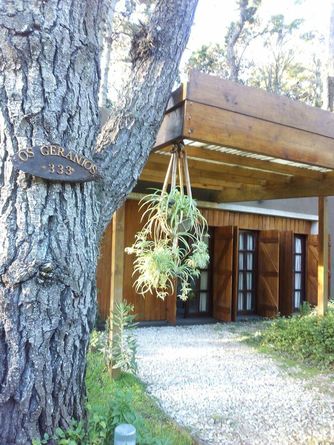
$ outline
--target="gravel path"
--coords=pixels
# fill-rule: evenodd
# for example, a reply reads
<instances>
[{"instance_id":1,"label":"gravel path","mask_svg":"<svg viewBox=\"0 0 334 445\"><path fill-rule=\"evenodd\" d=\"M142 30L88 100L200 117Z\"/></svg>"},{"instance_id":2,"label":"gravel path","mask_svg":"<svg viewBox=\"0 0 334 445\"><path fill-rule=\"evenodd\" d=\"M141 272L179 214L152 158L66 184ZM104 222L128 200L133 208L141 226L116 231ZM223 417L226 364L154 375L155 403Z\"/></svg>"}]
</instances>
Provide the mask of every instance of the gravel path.
<instances>
[{"instance_id":1,"label":"gravel path","mask_svg":"<svg viewBox=\"0 0 334 445\"><path fill-rule=\"evenodd\" d=\"M213 445L227 444L262 445L313 444L330 445L334 444L334 393L322 392L316 386L310 387L310 381L292 377L272 359L258 352L241 342L242 331L253 326L244 323L230 325L212 325L173 327L138 328L138 355L139 376L148 386L148 391L159 400L163 409L181 425L189 428L203 443Z\"/></svg>"}]
</instances>

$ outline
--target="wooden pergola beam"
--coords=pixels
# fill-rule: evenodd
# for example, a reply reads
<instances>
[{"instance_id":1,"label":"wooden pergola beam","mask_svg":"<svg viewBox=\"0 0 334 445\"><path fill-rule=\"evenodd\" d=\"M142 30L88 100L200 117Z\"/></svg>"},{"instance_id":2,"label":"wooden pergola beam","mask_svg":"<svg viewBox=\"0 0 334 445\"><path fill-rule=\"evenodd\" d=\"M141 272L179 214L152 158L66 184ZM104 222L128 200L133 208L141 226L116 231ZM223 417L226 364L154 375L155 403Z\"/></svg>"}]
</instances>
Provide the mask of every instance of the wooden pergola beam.
<instances>
[{"instance_id":1,"label":"wooden pergola beam","mask_svg":"<svg viewBox=\"0 0 334 445\"><path fill-rule=\"evenodd\" d=\"M229 147L251 154L260 155L257 160L250 156L242 156L211 149L186 146L189 160L190 173L193 186L215 191L216 200L220 202L228 202L316 196L327 196L334 193L334 114L257 89L243 86L211 76L191 72L188 84L181 87L172 95L154 150L167 150L171 144L186 140L219 147ZM161 182L159 175L165 169L168 159L153 153L140 179L151 182ZM303 168L291 163L306 164L314 168ZM277 162L266 159L266 157L275 158ZM278 161L292 161L289 165ZM332 170L326 173L320 168Z\"/></svg>"},{"instance_id":2,"label":"wooden pergola beam","mask_svg":"<svg viewBox=\"0 0 334 445\"><path fill-rule=\"evenodd\" d=\"M319 251L318 266L318 302L317 306L318 314L322 316L325 315L327 309L328 303L328 234L328 201L327 197L319 197L318 202L319 226L319 236L318 247Z\"/></svg>"},{"instance_id":3,"label":"wooden pergola beam","mask_svg":"<svg viewBox=\"0 0 334 445\"><path fill-rule=\"evenodd\" d=\"M242 115L249 116L262 120L320 135L334 138L334 114L325 110L307 105L304 103L271 93L262 89L242 85L232 81L194 71L190 71L187 87L183 92L183 97L190 101L206 104Z\"/></svg>"},{"instance_id":4,"label":"wooden pergola beam","mask_svg":"<svg viewBox=\"0 0 334 445\"><path fill-rule=\"evenodd\" d=\"M299 180L293 177L288 184L269 184L261 186L244 185L238 190L223 190L216 194L216 202L235 202L261 200L310 197L334 195L334 181L332 178L321 181L316 181L312 180L299 182Z\"/></svg>"},{"instance_id":5,"label":"wooden pergola beam","mask_svg":"<svg viewBox=\"0 0 334 445\"><path fill-rule=\"evenodd\" d=\"M226 146L259 154L322 167L334 168L334 139L302 130L267 121L203 104L185 101L184 138L216 145Z\"/></svg>"}]
</instances>

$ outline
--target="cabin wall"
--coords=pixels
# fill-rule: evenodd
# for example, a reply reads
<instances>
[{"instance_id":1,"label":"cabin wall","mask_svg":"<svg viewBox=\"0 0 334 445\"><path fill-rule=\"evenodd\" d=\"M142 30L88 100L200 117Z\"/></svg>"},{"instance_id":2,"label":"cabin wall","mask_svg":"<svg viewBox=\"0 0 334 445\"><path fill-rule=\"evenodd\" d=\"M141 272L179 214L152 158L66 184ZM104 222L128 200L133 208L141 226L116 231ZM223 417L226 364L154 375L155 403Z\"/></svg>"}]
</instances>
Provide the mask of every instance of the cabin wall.
<instances>
[{"instance_id":1,"label":"cabin wall","mask_svg":"<svg viewBox=\"0 0 334 445\"><path fill-rule=\"evenodd\" d=\"M266 215L236 212L214 209L209 209L205 208L200 210L207 221L209 226L214 227L235 226L245 230L275 230L284 231L289 230L299 234L306 234L311 233L312 222L303 220Z\"/></svg>"},{"instance_id":2,"label":"cabin wall","mask_svg":"<svg viewBox=\"0 0 334 445\"><path fill-rule=\"evenodd\" d=\"M147 295L144 297L136 293L133 285L135 278L133 275L133 266L134 256L132 255L124 254L124 277L123 281L124 285L124 292L123 297L126 301L134 306L134 311L137 315L137 321L146 320L150 321L155 320L166 320L166 302L159 299L154 295ZM138 201L132 200L128 200L125 205L125 246L128 247L132 245L135 240L135 235L143 226L147 220L145 217L141 222L142 213L139 209L140 205Z\"/></svg>"},{"instance_id":3,"label":"cabin wall","mask_svg":"<svg viewBox=\"0 0 334 445\"><path fill-rule=\"evenodd\" d=\"M208 222L209 226L214 228L214 254L212 259L213 281L213 294L215 294L215 289L221 288L220 277L215 271L225 267L215 263L219 250L215 236L215 231L219 228L233 227L234 242L233 247L233 268L230 272L230 278L234 280L228 290L232 295L224 295L225 300L229 298L232 303L231 314L226 319L234 320L236 316L236 296L235 285L237 274L237 248L236 241L238 230L253 230L259 233L267 231L277 231L281 235L276 239L279 244L280 255L279 266L280 270L279 279L280 294L277 298L277 311L288 313L289 303L285 300L290 293L292 274L287 269L291 257L284 245L291 244L293 233L305 235L307 239L311 240L308 249L307 265L310 278L307 279L308 293L313 295L307 299L314 301L314 291L315 287L314 280L316 263L315 252L315 237L310 238L312 222L303 220L266 215L254 214L207 208L200 209ZM134 281L133 272L133 263L134 257L124 253L123 282L123 298L129 303L134 305L134 310L137 315L137 320L158 321L167 319L168 301L159 300L153 295L147 295L145 298L137 294L133 286ZM109 312L111 270L111 253L112 227L111 223L106 230L101 244L100 257L97 272L98 302L99 312L102 319L107 319ZM133 244L136 234L142 227L146 220L141 222L140 206L138 200L128 200L125 205L124 246L129 246ZM217 295L213 295L213 311L219 311L217 304L222 304L217 299Z\"/></svg>"}]
</instances>

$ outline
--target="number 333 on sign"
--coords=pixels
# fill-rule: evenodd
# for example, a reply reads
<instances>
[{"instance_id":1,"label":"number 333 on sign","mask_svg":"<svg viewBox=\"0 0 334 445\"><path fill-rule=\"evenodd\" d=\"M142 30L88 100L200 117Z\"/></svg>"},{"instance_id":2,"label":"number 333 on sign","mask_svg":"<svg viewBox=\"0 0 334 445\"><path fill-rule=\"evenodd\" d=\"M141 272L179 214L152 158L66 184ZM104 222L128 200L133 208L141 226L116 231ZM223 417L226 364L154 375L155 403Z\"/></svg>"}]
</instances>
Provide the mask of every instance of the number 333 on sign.
<instances>
[{"instance_id":1,"label":"number 333 on sign","mask_svg":"<svg viewBox=\"0 0 334 445\"><path fill-rule=\"evenodd\" d=\"M75 171L73 167L69 166L65 166L61 164L59 164L50 163L48 164L49 170L49 172L52 173L60 175L64 175L64 174L69 176L73 174L74 170Z\"/></svg>"}]
</instances>

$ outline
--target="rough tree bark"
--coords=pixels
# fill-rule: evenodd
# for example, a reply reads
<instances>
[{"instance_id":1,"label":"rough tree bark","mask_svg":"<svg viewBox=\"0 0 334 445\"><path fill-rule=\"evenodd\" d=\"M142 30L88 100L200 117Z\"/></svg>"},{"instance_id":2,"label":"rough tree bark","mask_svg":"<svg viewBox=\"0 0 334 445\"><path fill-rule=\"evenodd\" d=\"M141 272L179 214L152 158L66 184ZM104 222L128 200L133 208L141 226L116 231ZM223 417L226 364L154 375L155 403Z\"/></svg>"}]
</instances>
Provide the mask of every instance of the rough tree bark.
<instances>
[{"instance_id":1,"label":"rough tree bark","mask_svg":"<svg viewBox=\"0 0 334 445\"><path fill-rule=\"evenodd\" d=\"M120 104L99 134L98 98L100 55L98 32L101 16L102 0L57 0L39 1L21 0L14 2L0 1L0 302L0 445L26 445L46 432L51 435L57 425L65 429L72 418L81 419L84 415L84 390L85 357L89 336L95 317L95 273L99 240L105 226L133 187L146 161L160 123L177 71L178 64L189 35L197 0L159 0L149 24L139 30L133 41L132 52L132 73ZM103 174L103 180L98 183L70 184L53 184L14 170L11 157L20 149L44 143L55 143L96 160Z\"/></svg>"}]
</instances>

